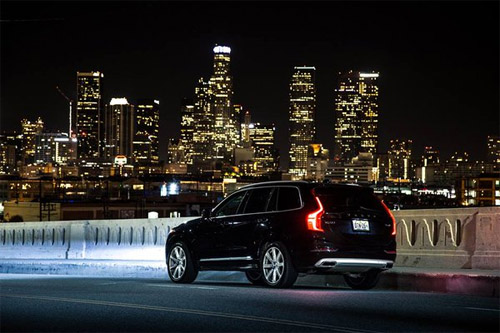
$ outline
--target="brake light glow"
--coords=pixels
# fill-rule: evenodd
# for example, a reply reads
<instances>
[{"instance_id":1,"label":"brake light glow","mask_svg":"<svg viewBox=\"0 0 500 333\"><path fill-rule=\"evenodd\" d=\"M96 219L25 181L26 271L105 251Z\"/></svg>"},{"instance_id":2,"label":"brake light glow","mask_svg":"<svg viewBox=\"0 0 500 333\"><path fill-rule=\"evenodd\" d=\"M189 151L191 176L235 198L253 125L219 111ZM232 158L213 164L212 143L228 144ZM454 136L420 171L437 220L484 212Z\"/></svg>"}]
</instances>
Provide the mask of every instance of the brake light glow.
<instances>
[{"instance_id":1,"label":"brake light glow","mask_svg":"<svg viewBox=\"0 0 500 333\"><path fill-rule=\"evenodd\" d=\"M319 209L307 215L307 225L309 230L318 231L323 232L324 231L321 227L321 218L324 213L324 210L321 202L319 198L315 197L316 200L318 204Z\"/></svg>"},{"instance_id":2,"label":"brake light glow","mask_svg":"<svg viewBox=\"0 0 500 333\"><path fill-rule=\"evenodd\" d=\"M381 202L385 210L392 220L392 231L391 235L395 236L396 234L396 221L394 216L390 210L384 202L383 201Z\"/></svg>"}]
</instances>

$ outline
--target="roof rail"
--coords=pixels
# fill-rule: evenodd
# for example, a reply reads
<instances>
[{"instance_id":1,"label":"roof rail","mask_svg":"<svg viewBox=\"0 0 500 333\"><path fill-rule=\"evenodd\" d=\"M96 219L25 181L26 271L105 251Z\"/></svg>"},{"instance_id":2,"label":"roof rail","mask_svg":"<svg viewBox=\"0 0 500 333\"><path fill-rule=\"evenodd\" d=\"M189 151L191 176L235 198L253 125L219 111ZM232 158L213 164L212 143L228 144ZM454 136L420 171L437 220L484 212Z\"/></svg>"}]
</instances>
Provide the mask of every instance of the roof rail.
<instances>
[{"instance_id":1,"label":"roof rail","mask_svg":"<svg viewBox=\"0 0 500 333\"><path fill-rule=\"evenodd\" d=\"M240 188L240 189L257 185L264 184L273 184L290 183L305 183L305 184L309 183L309 182L301 180L294 181L292 180L281 180L279 181L270 181L254 183L245 185Z\"/></svg>"}]
</instances>

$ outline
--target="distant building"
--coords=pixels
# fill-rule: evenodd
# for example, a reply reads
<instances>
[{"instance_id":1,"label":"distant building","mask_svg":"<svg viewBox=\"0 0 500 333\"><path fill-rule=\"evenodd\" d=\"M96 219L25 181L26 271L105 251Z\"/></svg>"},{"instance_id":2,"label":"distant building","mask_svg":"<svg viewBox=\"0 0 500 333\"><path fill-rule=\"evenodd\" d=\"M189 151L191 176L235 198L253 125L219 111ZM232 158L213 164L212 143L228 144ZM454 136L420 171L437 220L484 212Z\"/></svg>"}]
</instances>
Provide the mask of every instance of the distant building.
<instances>
[{"instance_id":1,"label":"distant building","mask_svg":"<svg viewBox=\"0 0 500 333\"><path fill-rule=\"evenodd\" d=\"M130 104L126 98L112 98L110 102L105 109L105 141L104 156L108 161L112 161L118 155L125 155L129 160L133 160L133 146L135 131L135 125L134 106Z\"/></svg>"},{"instance_id":2,"label":"distant building","mask_svg":"<svg viewBox=\"0 0 500 333\"><path fill-rule=\"evenodd\" d=\"M136 163L143 166L148 165L156 165L159 161L159 118L160 114L159 107L159 101L152 99L139 99L135 108L135 133L133 142L134 158Z\"/></svg>"},{"instance_id":3,"label":"distant building","mask_svg":"<svg viewBox=\"0 0 500 333\"><path fill-rule=\"evenodd\" d=\"M335 109L335 137L334 160L339 163L348 163L361 152L368 152L374 154L377 152L378 139L378 116L379 112L378 99L378 86L377 81L379 77L379 73L367 73L352 71L340 73L336 90Z\"/></svg>"},{"instance_id":4,"label":"distant building","mask_svg":"<svg viewBox=\"0 0 500 333\"><path fill-rule=\"evenodd\" d=\"M193 150L191 154L192 164L190 172L198 173L207 169L213 169L212 162L214 154L215 156L214 135L215 118L212 103L213 96L212 95L209 83L200 78L196 87L195 91L193 117Z\"/></svg>"},{"instance_id":5,"label":"distant building","mask_svg":"<svg viewBox=\"0 0 500 333\"><path fill-rule=\"evenodd\" d=\"M0 174L12 174L18 170L18 164L22 164L23 160L23 136L21 133L15 132L5 132L0 135Z\"/></svg>"},{"instance_id":6,"label":"distant building","mask_svg":"<svg viewBox=\"0 0 500 333\"><path fill-rule=\"evenodd\" d=\"M214 61L213 66L214 72L209 81L210 91L212 95L211 101L211 108L215 118L214 127L214 139L215 159L219 161L232 164L233 152L239 142L239 129L237 126L237 121L232 101L233 95L233 88L232 77L230 74L230 57L231 49L226 46L215 46L213 50L214 54Z\"/></svg>"},{"instance_id":7,"label":"distant building","mask_svg":"<svg viewBox=\"0 0 500 333\"><path fill-rule=\"evenodd\" d=\"M460 203L465 206L500 206L500 173L496 172L496 173L483 174L475 177L464 177L460 179L458 189Z\"/></svg>"},{"instance_id":8,"label":"distant building","mask_svg":"<svg viewBox=\"0 0 500 333\"><path fill-rule=\"evenodd\" d=\"M401 179L407 180L412 179L413 175L413 171L411 163L412 153L412 140L394 139L390 141L390 147L388 152L389 166L389 170L388 174L389 178L396 180Z\"/></svg>"},{"instance_id":9,"label":"distant building","mask_svg":"<svg viewBox=\"0 0 500 333\"><path fill-rule=\"evenodd\" d=\"M194 113L195 107L193 101L185 98L182 103L181 108L181 144L183 148L184 152L184 160L183 162L189 165L193 164L194 147L194 143L195 121L195 111Z\"/></svg>"},{"instance_id":10,"label":"distant building","mask_svg":"<svg viewBox=\"0 0 500 333\"><path fill-rule=\"evenodd\" d=\"M45 132L36 134L36 144L35 163L39 164L48 163L55 163L63 165L67 164L68 162L75 161L77 157L77 141L76 137L70 138L64 133L49 133Z\"/></svg>"},{"instance_id":11,"label":"distant building","mask_svg":"<svg viewBox=\"0 0 500 333\"><path fill-rule=\"evenodd\" d=\"M44 124L40 116L36 122L32 122L24 118L21 122L22 133L23 141L23 145L22 149L23 153L24 164L29 164L34 162L34 160L36 149L36 135L42 132L44 128Z\"/></svg>"},{"instance_id":12,"label":"distant building","mask_svg":"<svg viewBox=\"0 0 500 333\"><path fill-rule=\"evenodd\" d=\"M77 72L77 92L76 115L76 128L78 143L78 159L99 158L101 155L102 143L104 132L104 125L102 105L102 85L103 73L96 71L90 72Z\"/></svg>"},{"instance_id":13,"label":"distant building","mask_svg":"<svg viewBox=\"0 0 500 333\"><path fill-rule=\"evenodd\" d=\"M251 146L250 135L250 133L251 115L249 111L246 111L244 116L244 120L242 124L241 125L241 133L242 143L243 147L247 147L246 148Z\"/></svg>"},{"instance_id":14,"label":"distant building","mask_svg":"<svg viewBox=\"0 0 500 333\"><path fill-rule=\"evenodd\" d=\"M316 135L315 119L316 109L315 67L307 67L295 67L290 84L289 93L290 102L289 107L289 135L290 149L289 153L290 159L289 172L294 179L302 179L306 177L307 169L307 157L309 145L314 143Z\"/></svg>"},{"instance_id":15,"label":"distant building","mask_svg":"<svg viewBox=\"0 0 500 333\"><path fill-rule=\"evenodd\" d=\"M326 174L328 165L329 157L329 151L324 148L322 144L311 144L308 149L307 166L307 174L306 178L310 180L320 181L325 179Z\"/></svg>"},{"instance_id":16,"label":"distant building","mask_svg":"<svg viewBox=\"0 0 500 333\"><path fill-rule=\"evenodd\" d=\"M345 163L342 165L338 164L328 167L325 178L329 179L333 182L364 183L371 183L375 182L380 178L379 173L379 167L374 166L373 155L370 153L360 153L357 157L353 158L351 163Z\"/></svg>"},{"instance_id":17,"label":"distant building","mask_svg":"<svg viewBox=\"0 0 500 333\"><path fill-rule=\"evenodd\" d=\"M256 172L257 175L262 175L271 173L278 170L277 152L275 146L275 125L273 124L250 123L248 129L249 142L251 142L251 146L254 150L254 157Z\"/></svg>"},{"instance_id":18,"label":"distant building","mask_svg":"<svg viewBox=\"0 0 500 333\"><path fill-rule=\"evenodd\" d=\"M491 135L487 137L487 161L500 164L500 136L491 136Z\"/></svg>"}]
</instances>

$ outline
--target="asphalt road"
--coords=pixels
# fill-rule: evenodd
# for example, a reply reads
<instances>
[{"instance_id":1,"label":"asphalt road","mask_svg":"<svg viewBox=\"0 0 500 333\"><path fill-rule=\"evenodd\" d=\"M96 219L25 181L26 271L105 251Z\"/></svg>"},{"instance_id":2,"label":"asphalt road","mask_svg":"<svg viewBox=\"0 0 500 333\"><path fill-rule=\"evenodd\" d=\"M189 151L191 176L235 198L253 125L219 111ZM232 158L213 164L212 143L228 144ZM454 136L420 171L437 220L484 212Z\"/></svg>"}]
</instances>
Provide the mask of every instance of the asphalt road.
<instances>
[{"instance_id":1,"label":"asphalt road","mask_svg":"<svg viewBox=\"0 0 500 333\"><path fill-rule=\"evenodd\" d=\"M498 298L488 298L442 294L387 291L354 291L347 289L304 287L280 290L252 286L244 283L199 282L189 285L179 285L163 279L139 279L93 278L2 274L0 278L0 332L19 331L99 331L143 331L147 332L162 331L290 331L307 332L311 331L368 332L397 331L402 332L459 331L499 331L500 306Z\"/></svg>"}]
</instances>

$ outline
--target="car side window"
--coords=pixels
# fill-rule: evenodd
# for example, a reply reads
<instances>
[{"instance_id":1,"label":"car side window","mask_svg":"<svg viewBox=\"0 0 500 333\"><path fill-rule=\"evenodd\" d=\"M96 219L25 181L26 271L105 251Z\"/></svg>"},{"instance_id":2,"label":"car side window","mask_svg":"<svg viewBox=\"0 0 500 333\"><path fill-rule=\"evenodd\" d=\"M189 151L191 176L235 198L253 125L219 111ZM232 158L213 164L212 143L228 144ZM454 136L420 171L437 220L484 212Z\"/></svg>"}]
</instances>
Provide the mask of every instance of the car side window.
<instances>
[{"instance_id":1,"label":"car side window","mask_svg":"<svg viewBox=\"0 0 500 333\"><path fill-rule=\"evenodd\" d=\"M300 208L301 204L300 196L297 188L293 187L280 187L278 195L278 210L286 210Z\"/></svg>"},{"instance_id":2,"label":"car side window","mask_svg":"<svg viewBox=\"0 0 500 333\"><path fill-rule=\"evenodd\" d=\"M226 202L222 204L222 206L215 211L214 214L217 217L233 215L237 214L238 210L239 207L245 196L246 192L247 191L243 191L241 192L236 194L229 198Z\"/></svg>"},{"instance_id":3,"label":"car side window","mask_svg":"<svg viewBox=\"0 0 500 333\"><path fill-rule=\"evenodd\" d=\"M243 213L247 214L251 213L266 212L267 204L271 195L272 188L261 188L259 189L255 189L251 190L251 192Z\"/></svg>"},{"instance_id":4,"label":"car side window","mask_svg":"<svg viewBox=\"0 0 500 333\"><path fill-rule=\"evenodd\" d=\"M276 211L277 209L277 202L278 192L278 188L274 188L272 191L272 193L267 207L267 211L269 212Z\"/></svg>"}]
</instances>

